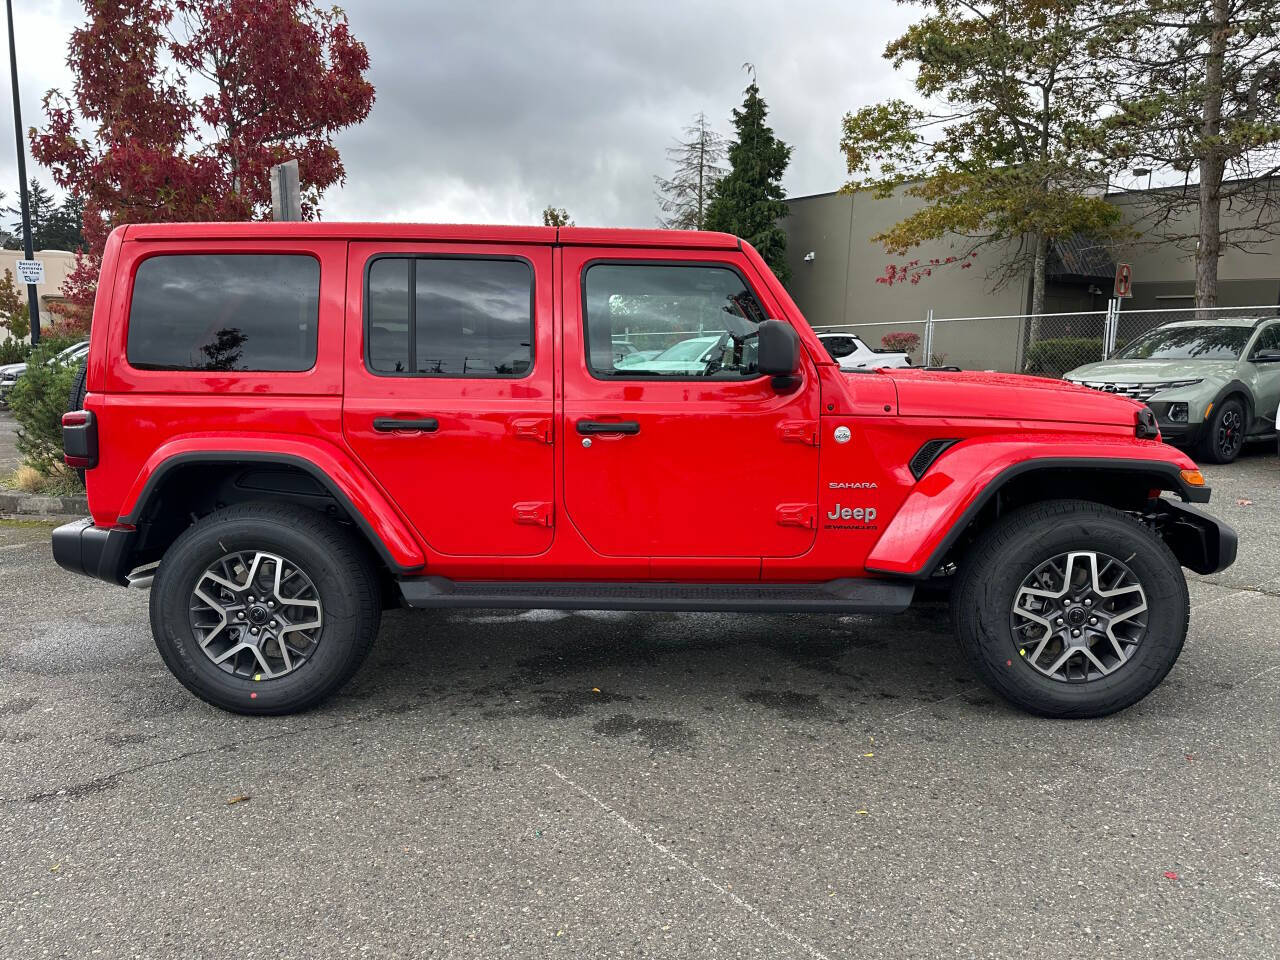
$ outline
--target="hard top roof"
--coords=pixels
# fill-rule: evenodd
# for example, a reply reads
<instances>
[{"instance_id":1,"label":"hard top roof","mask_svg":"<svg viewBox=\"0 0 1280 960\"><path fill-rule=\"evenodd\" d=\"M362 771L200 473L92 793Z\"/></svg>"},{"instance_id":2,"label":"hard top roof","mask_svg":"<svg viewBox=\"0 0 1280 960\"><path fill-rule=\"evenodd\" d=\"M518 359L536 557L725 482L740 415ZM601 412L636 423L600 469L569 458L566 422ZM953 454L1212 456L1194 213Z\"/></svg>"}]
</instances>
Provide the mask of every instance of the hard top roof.
<instances>
[{"instance_id":1,"label":"hard top roof","mask_svg":"<svg viewBox=\"0 0 1280 960\"><path fill-rule=\"evenodd\" d=\"M604 246L721 249L737 249L741 242L730 234L693 231L617 228L518 226L464 224L429 224L323 221L319 222L219 222L136 224L124 227L126 241L273 239L315 239L545 244Z\"/></svg>"}]
</instances>

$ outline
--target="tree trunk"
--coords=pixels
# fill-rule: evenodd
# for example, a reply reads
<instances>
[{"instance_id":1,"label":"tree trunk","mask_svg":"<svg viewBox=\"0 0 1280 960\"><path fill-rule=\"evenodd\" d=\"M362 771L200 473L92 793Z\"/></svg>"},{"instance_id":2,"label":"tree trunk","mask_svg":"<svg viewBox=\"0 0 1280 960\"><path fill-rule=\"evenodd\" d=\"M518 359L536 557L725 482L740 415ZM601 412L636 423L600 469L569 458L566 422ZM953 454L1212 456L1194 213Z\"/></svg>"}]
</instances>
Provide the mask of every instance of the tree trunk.
<instances>
[{"instance_id":1,"label":"tree trunk","mask_svg":"<svg viewBox=\"0 0 1280 960\"><path fill-rule=\"evenodd\" d=\"M1228 40L1230 9L1230 0L1214 0L1212 8L1211 33L1205 68L1205 79L1199 172L1199 238L1196 253L1196 308L1216 308L1218 299L1218 271L1221 254L1221 186L1225 169L1225 162L1217 142L1220 135L1224 92L1223 80L1225 55Z\"/></svg>"},{"instance_id":2,"label":"tree trunk","mask_svg":"<svg viewBox=\"0 0 1280 960\"><path fill-rule=\"evenodd\" d=\"M1049 237L1041 231L1034 236L1034 255L1032 279L1031 315L1029 334L1029 343L1037 343L1041 337L1041 329L1040 316L1044 311L1046 292L1046 277Z\"/></svg>"}]
</instances>

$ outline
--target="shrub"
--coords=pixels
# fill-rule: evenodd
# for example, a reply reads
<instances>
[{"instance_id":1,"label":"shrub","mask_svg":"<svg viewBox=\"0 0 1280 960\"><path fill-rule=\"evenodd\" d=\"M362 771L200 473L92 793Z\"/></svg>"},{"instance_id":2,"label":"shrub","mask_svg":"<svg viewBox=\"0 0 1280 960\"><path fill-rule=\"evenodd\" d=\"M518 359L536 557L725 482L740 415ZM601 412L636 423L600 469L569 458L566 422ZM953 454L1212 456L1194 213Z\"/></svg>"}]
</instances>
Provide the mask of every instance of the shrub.
<instances>
[{"instance_id":1,"label":"shrub","mask_svg":"<svg viewBox=\"0 0 1280 960\"><path fill-rule=\"evenodd\" d=\"M895 352L913 353L920 344L920 335L908 332L891 332L881 337L881 345L885 349Z\"/></svg>"},{"instance_id":2,"label":"shrub","mask_svg":"<svg viewBox=\"0 0 1280 960\"><path fill-rule=\"evenodd\" d=\"M56 354L77 342L77 338L48 338L30 353L26 372L15 384L9 397L9 405L18 424L17 448L27 466L47 476L60 476L63 472L61 432L61 416L67 410L74 379L78 371L78 364L62 364L50 362Z\"/></svg>"},{"instance_id":3,"label":"shrub","mask_svg":"<svg viewBox=\"0 0 1280 960\"><path fill-rule=\"evenodd\" d=\"M1042 340L1029 345L1024 372L1041 376L1058 378L1075 367L1101 360L1102 352L1102 338L1057 338Z\"/></svg>"},{"instance_id":4,"label":"shrub","mask_svg":"<svg viewBox=\"0 0 1280 960\"><path fill-rule=\"evenodd\" d=\"M31 348L29 344L13 337L9 337L0 342L0 365L4 365L24 362L30 356Z\"/></svg>"}]
</instances>

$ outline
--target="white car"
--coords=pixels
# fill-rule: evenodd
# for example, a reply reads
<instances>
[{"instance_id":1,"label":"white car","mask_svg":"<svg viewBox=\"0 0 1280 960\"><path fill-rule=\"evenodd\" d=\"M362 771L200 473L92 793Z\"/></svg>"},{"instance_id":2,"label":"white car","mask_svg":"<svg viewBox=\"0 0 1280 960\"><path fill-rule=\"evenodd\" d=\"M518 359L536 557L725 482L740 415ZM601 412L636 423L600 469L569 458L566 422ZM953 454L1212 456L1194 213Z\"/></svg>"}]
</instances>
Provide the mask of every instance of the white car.
<instances>
[{"instance_id":1,"label":"white car","mask_svg":"<svg viewBox=\"0 0 1280 960\"><path fill-rule=\"evenodd\" d=\"M902 352L893 352L871 348L857 335L845 333L819 333L819 338L833 360L837 362L842 369L851 370L867 370L879 368L898 368L912 366L909 354Z\"/></svg>"}]
</instances>

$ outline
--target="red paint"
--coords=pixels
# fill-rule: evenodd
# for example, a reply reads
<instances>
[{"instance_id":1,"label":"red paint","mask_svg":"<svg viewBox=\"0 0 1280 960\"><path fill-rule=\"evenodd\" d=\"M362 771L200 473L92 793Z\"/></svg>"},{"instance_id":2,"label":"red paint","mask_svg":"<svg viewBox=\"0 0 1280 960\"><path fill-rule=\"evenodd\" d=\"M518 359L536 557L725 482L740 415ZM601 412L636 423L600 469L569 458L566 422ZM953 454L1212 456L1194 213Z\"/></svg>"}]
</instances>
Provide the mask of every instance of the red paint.
<instances>
[{"instance_id":1,"label":"red paint","mask_svg":"<svg viewBox=\"0 0 1280 960\"><path fill-rule=\"evenodd\" d=\"M100 464L87 473L91 513L99 526L126 524L150 478L178 453L279 453L309 461L329 476L401 567L459 579L641 579L798 581L917 570L1000 471L1039 458L1104 458L1194 466L1184 455L1161 443L1134 439L1134 402L1051 381L993 374L904 370L844 374L829 358L789 296L750 246L721 234L569 228L313 223L140 225L116 230L108 241L95 312L86 404L98 421ZM748 381L607 381L595 379L586 366L582 333L581 276L586 263L600 258L699 262L728 265L744 274L767 314L794 325L803 351L796 389L780 393L767 378ZM302 252L321 263L318 361L302 373L210 374L135 370L124 359L132 280L140 262L156 253ZM496 254L527 259L535 275L535 366L524 379L379 378L366 370L363 357L364 270L369 257L384 253ZM923 442L934 437L960 438L919 482L906 466ZM637 421L640 433L595 435L588 449L575 429L580 419ZM437 432L375 432L374 416L436 417ZM849 442L835 443L836 427L848 427Z\"/></svg>"}]
</instances>

